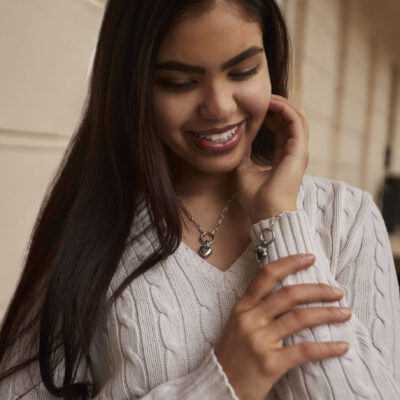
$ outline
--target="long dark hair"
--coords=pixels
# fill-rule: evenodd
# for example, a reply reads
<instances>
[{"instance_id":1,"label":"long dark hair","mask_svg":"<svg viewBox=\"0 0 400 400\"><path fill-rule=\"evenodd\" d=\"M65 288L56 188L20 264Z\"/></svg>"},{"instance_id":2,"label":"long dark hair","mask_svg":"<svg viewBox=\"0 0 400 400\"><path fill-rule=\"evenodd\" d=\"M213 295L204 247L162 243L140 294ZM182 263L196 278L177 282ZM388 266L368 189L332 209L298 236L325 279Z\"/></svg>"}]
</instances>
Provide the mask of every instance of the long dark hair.
<instances>
[{"instance_id":1,"label":"long dark hair","mask_svg":"<svg viewBox=\"0 0 400 400\"><path fill-rule=\"evenodd\" d=\"M190 13L200 13L213 6L214 0L205 0L109 0L103 18L91 77L89 94L82 119L66 151L55 178L47 191L33 230L23 272L2 324L0 335L0 380L35 362L39 363L42 382L50 393L68 399L82 398L87 395L87 384L75 381L79 363L89 360L89 347L101 310L107 303L106 293L128 241L140 205L145 204L150 217L149 229L153 229L158 239L158 247L119 287L111 300L115 299L132 280L175 251L181 239L181 226L179 209L166 154L155 129L152 102L153 74L157 53L164 35L177 19ZM289 40L286 26L278 6L273 0L232 0L261 23L273 92L287 97L287 84L290 54ZM267 162L271 160L274 146L273 134L263 125L253 144L253 155ZM12 366L7 361L21 339L24 347ZM58 386L53 371L62 362L62 382Z\"/></svg>"}]
</instances>

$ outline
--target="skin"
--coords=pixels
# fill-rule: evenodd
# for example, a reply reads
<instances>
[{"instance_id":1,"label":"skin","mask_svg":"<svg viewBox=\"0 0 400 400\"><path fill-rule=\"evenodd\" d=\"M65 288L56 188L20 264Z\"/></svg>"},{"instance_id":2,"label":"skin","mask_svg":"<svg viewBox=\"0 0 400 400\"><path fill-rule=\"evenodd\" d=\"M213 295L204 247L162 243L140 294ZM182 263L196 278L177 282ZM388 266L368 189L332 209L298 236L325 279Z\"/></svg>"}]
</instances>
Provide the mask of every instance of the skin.
<instances>
[{"instance_id":1,"label":"skin","mask_svg":"<svg viewBox=\"0 0 400 400\"><path fill-rule=\"evenodd\" d=\"M190 74L181 72L157 70L156 82L166 80L180 83L193 82L193 87L181 92L165 89L158 83L155 87L155 107L162 139L176 156L175 170L181 170L181 167L195 169L197 174L202 173L208 175L207 179L217 176L221 179L235 170L241 161L263 121L270 102L271 86L265 52L260 53L225 71L221 71L221 64L232 57L253 46L263 48L261 30L258 22L247 22L243 25L243 20L238 11L232 13L232 6L222 5L220 11L214 10L199 17L187 19L178 25L165 37L158 55L158 63L175 60L192 65L201 66L206 69L206 74ZM217 155L198 149L192 142L186 131L197 131L223 127L240 122L247 119L247 129L238 146L232 151ZM249 70L259 65L259 72L242 81L232 75ZM188 180L188 176L181 174L178 180ZM186 175L194 173L190 169Z\"/></svg>"},{"instance_id":2,"label":"skin","mask_svg":"<svg viewBox=\"0 0 400 400\"><path fill-rule=\"evenodd\" d=\"M188 210L203 227L213 227L229 196L236 190L238 200L233 202L218 232L209 263L223 270L229 267L249 243L249 229L253 223L288 210L296 210L296 201L308 160L308 128L305 116L285 98L272 94L265 52L259 53L224 71L220 65L252 46L263 47L261 26L233 4L217 1L214 8L198 16L185 18L175 25L164 38L157 59L158 65L171 60L204 68L203 74L157 69L154 87L154 106L161 139L171 152L176 191ZM278 281L298 270L311 266L315 260L300 254L278 260L263 266L243 296L234 307L215 350L216 356L240 400L263 399L277 380L291 368L305 362L342 355L347 351L338 347L336 343L303 343L283 348L283 338L308 327L334 322L342 322L349 319L351 315L339 313L339 307L316 307L293 309L299 304L340 300L344 293L335 293L330 286L311 284L297 285L270 293ZM211 153L196 147L187 131L226 127L246 119L247 127L235 149L222 153ZM276 134L276 147L272 167L259 166L251 162L250 146L263 122ZM197 252L199 235L193 224L183 222L183 240ZM165 81L176 83L190 83L183 91L177 91L165 86ZM258 67L257 73L240 80L234 75Z\"/></svg>"}]
</instances>

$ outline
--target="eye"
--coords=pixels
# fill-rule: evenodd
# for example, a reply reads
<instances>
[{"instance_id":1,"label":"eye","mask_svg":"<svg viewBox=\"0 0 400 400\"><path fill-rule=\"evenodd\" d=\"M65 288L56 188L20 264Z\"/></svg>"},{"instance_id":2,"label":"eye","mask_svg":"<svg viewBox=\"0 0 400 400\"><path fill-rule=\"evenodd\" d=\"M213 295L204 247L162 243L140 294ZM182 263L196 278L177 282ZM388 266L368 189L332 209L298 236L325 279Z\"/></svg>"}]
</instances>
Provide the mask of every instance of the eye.
<instances>
[{"instance_id":1,"label":"eye","mask_svg":"<svg viewBox=\"0 0 400 400\"><path fill-rule=\"evenodd\" d=\"M179 83L177 82L167 80L157 79L156 84L168 90L178 92L182 92L187 91L191 89L196 85L196 81L188 81ZM229 74L229 76L235 80L239 81L244 80L251 76L256 74L259 71L260 65L258 65L253 68L249 70Z\"/></svg>"},{"instance_id":2,"label":"eye","mask_svg":"<svg viewBox=\"0 0 400 400\"><path fill-rule=\"evenodd\" d=\"M157 80L156 83L160 86L170 90L177 91L183 91L187 90L191 88L195 85L195 82L191 81L179 83L165 80Z\"/></svg>"},{"instance_id":3,"label":"eye","mask_svg":"<svg viewBox=\"0 0 400 400\"><path fill-rule=\"evenodd\" d=\"M249 70L235 73L231 73L230 76L236 80L244 80L249 77L256 74L259 71L260 65L258 65L253 68Z\"/></svg>"}]
</instances>

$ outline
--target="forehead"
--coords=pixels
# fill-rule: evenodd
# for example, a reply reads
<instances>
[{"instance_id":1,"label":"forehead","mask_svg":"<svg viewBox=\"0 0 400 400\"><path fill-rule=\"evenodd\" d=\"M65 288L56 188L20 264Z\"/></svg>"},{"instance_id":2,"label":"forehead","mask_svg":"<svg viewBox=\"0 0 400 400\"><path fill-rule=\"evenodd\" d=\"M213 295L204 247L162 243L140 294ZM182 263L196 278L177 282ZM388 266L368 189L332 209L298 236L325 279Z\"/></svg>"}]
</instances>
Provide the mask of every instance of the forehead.
<instances>
[{"instance_id":1,"label":"forehead","mask_svg":"<svg viewBox=\"0 0 400 400\"><path fill-rule=\"evenodd\" d=\"M195 62L204 66L214 64L218 64L241 52L249 47L257 45L263 48L262 31L260 23L249 17L242 9L235 5L230 4L220 3L212 9L197 16L192 16L184 18L174 25L166 35L159 50L157 61L161 62L173 59L182 62Z\"/></svg>"}]
</instances>

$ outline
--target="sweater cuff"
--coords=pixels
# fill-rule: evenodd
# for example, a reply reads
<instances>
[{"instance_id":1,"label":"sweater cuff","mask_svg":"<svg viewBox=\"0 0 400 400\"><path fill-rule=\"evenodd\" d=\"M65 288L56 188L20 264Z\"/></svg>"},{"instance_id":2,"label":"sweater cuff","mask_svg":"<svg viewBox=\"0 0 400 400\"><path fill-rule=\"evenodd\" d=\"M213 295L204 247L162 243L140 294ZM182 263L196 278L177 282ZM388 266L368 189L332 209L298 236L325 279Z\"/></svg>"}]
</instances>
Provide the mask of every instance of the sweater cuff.
<instances>
[{"instance_id":1,"label":"sweater cuff","mask_svg":"<svg viewBox=\"0 0 400 400\"><path fill-rule=\"evenodd\" d=\"M263 263L269 263L283 257L294 254L305 253L310 253L315 254L315 250L313 244L310 233L311 231L307 215L304 211L288 211L278 217L272 229L276 239L267 245L267 256L263 259ZM276 218L270 218L260 221L252 226L250 233L251 238L255 248L260 244L260 235L263 229L270 228Z\"/></svg>"},{"instance_id":2,"label":"sweater cuff","mask_svg":"<svg viewBox=\"0 0 400 400\"><path fill-rule=\"evenodd\" d=\"M191 380L195 387L190 385L186 387L187 377L184 378L185 384L186 388L180 391L182 399L197 399L220 400L239 400L235 393L233 388L230 384L226 375L218 361L215 355L214 349L210 348L205 358L196 370L191 373L197 375L197 380L194 375ZM179 382L175 383L179 386ZM187 388L187 394L185 392Z\"/></svg>"}]
</instances>

